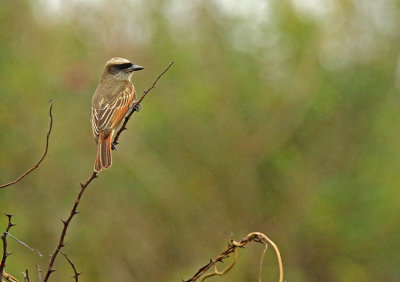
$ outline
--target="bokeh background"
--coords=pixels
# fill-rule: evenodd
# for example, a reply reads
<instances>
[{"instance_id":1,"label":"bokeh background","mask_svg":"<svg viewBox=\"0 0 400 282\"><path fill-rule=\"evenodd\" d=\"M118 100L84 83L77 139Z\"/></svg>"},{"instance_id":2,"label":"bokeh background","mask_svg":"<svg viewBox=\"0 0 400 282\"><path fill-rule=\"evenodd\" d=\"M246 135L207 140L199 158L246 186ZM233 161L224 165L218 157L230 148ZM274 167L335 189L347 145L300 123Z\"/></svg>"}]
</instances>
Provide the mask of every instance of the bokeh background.
<instances>
[{"instance_id":1,"label":"bokeh background","mask_svg":"<svg viewBox=\"0 0 400 282\"><path fill-rule=\"evenodd\" d=\"M231 235L238 240L252 231L265 232L281 249L286 281L400 281L400 3L394 0L264 1L260 0L164 1L1 0L0 12L0 183L8 182L33 165L42 155L48 124L48 99L54 99L54 124L48 156L38 170L15 186L0 191L0 213L13 213L16 226L10 233L44 253L43 259L9 238L9 251L14 253L7 261L6 271L22 279L21 272L27 268L36 280L35 263L45 270L62 228L61 218L68 216L81 182L88 178L92 170L96 148L91 135L90 112L91 98L107 59L116 56L124 57L146 68L132 77L138 92L142 93L171 60L176 62L142 104L142 111L134 116L120 140L119 151L113 153L113 166L92 183L84 195L66 238L68 245L64 250L83 274L81 281L176 281L190 277L211 258L224 249ZM238 264L227 276L213 279L217 281L256 281L262 245L254 244L240 251ZM263 267L264 281L277 281L278 271L274 252L269 248ZM71 281L72 271L64 258L59 255L52 281ZM6 217L0 216L0 228L5 229Z\"/></svg>"}]
</instances>

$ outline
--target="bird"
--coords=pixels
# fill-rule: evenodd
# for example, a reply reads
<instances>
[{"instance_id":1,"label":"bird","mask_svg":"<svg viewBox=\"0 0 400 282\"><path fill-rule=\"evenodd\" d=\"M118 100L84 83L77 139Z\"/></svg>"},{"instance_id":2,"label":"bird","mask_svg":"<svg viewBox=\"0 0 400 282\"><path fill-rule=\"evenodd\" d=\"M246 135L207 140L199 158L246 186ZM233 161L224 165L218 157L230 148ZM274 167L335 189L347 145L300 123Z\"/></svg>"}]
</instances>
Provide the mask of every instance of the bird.
<instances>
[{"instance_id":1,"label":"bird","mask_svg":"<svg viewBox=\"0 0 400 282\"><path fill-rule=\"evenodd\" d=\"M94 93L92 100L91 116L92 130L94 140L97 145L97 153L94 166L94 170L97 172L110 168L112 164L112 158L111 151L114 147L112 140L113 135L127 113L136 101L135 89L131 79L134 71L138 71L144 69L144 67L131 63L129 60L119 57L115 57L107 61L99 83Z\"/></svg>"}]
</instances>

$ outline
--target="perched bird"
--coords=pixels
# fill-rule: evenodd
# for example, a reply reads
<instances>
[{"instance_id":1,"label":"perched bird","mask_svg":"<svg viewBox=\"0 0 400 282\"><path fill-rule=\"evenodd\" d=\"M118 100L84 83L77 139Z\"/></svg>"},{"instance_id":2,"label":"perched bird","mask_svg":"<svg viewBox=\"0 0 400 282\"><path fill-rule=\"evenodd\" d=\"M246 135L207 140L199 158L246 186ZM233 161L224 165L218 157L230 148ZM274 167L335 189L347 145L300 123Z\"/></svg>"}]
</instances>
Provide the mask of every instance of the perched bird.
<instances>
[{"instance_id":1,"label":"perched bird","mask_svg":"<svg viewBox=\"0 0 400 282\"><path fill-rule=\"evenodd\" d=\"M130 108L136 100L135 90L134 86L130 80L134 71L145 69L141 66L135 65L126 59L117 57L110 59L106 64L101 79L92 99L92 107L91 116L92 128L94 139L98 147L94 168L97 173L112 166L112 161L111 151L113 146L112 139L114 133Z\"/></svg>"}]
</instances>

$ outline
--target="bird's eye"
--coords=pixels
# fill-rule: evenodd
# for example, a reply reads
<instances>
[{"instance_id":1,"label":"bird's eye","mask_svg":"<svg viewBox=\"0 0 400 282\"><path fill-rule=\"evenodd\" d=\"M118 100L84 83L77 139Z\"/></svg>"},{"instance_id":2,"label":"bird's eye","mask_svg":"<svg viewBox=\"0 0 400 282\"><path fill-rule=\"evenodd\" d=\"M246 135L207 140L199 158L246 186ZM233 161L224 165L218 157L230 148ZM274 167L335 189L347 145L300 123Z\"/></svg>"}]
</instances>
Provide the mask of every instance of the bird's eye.
<instances>
[{"instance_id":1,"label":"bird's eye","mask_svg":"<svg viewBox=\"0 0 400 282\"><path fill-rule=\"evenodd\" d=\"M130 63L126 63L122 64L116 65L117 68L121 70L123 70L131 67L133 65Z\"/></svg>"}]
</instances>

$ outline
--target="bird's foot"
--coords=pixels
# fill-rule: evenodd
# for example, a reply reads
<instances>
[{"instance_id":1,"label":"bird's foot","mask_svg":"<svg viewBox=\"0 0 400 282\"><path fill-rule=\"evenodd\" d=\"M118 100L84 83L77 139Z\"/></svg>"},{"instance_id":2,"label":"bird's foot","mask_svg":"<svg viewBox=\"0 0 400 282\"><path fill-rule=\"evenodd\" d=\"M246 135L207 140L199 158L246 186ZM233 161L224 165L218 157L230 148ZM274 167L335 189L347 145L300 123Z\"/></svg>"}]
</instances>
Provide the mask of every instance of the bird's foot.
<instances>
[{"instance_id":1,"label":"bird's foot","mask_svg":"<svg viewBox=\"0 0 400 282\"><path fill-rule=\"evenodd\" d=\"M111 145L111 149L115 151L117 151L118 150L116 146L118 143L119 142L112 142Z\"/></svg>"},{"instance_id":2,"label":"bird's foot","mask_svg":"<svg viewBox=\"0 0 400 282\"><path fill-rule=\"evenodd\" d=\"M135 103L131 106L132 111L136 111L139 112L141 108L141 104Z\"/></svg>"}]
</instances>

